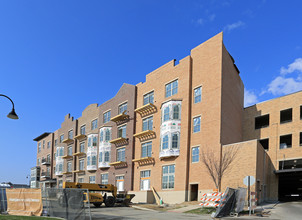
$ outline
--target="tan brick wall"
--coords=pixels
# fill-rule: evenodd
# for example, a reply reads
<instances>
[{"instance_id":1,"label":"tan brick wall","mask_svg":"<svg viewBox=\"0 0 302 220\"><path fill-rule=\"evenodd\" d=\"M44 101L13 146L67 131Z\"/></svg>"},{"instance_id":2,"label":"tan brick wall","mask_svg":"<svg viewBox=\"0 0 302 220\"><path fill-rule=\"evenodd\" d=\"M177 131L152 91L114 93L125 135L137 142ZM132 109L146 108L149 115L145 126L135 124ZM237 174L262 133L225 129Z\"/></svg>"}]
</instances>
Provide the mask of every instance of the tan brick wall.
<instances>
[{"instance_id":1,"label":"tan brick wall","mask_svg":"<svg viewBox=\"0 0 302 220\"><path fill-rule=\"evenodd\" d=\"M268 199L277 199L278 191L278 177L272 172L276 169L279 170L279 161L291 159L302 158L302 149L299 143L299 135L302 130L302 122L300 118L300 108L302 96L302 92L298 92L293 94L292 94L267 101L245 108L244 112L243 135L244 140L259 139L264 139L269 138L269 148L267 152L268 158L270 160L270 164L267 168L269 173L268 180L268 189L267 195ZM269 126L261 129L255 129L255 117L270 114L270 119ZM279 149L279 144L280 136L292 133L292 147L287 149ZM280 124L280 111L290 108L293 108L293 117L291 122Z\"/></svg>"}]
</instances>

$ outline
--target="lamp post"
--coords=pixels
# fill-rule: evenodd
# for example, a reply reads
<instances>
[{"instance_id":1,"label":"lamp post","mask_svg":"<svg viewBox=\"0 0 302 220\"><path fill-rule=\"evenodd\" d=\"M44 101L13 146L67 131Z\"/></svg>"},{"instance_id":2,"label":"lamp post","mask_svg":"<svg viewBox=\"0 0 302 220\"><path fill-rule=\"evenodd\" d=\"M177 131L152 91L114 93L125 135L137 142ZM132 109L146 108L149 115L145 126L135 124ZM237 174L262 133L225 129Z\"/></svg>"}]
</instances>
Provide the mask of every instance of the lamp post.
<instances>
[{"instance_id":1,"label":"lamp post","mask_svg":"<svg viewBox=\"0 0 302 220\"><path fill-rule=\"evenodd\" d=\"M19 119L18 115L15 113L14 104L14 103L8 96L1 94L0 95L1 96L5 97L10 100L13 106L12 110L7 116L8 118L13 119Z\"/></svg>"}]
</instances>

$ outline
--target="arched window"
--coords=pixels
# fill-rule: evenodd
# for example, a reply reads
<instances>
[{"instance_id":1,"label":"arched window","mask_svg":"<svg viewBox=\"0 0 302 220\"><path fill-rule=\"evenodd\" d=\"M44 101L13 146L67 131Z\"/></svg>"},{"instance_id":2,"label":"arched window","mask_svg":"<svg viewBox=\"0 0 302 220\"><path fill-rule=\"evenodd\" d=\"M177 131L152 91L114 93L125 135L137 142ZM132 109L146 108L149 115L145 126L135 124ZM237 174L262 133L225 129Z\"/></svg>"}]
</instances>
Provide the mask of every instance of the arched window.
<instances>
[{"instance_id":1,"label":"arched window","mask_svg":"<svg viewBox=\"0 0 302 220\"><path fill-rule=\"evenodd\" d=\"M173 119L180 119L180 110L179 105L175 105L173 108Z\"/></svg>"},{"instance_id":2,"label":"arched window","mask_svg":"<svg viewBox=\"0 0 302 220\"><path fill-rule=\"evenodd\" d=\"M178 147L178 135L179 134L175 133L173 134L172 135L172 149L177 149Z\"/></svg>"},{"instance_id":3,"label":"arched window","mask_svg":"<svg viewBox=\"0 0 302 220\"><path fill-rule=\"evenodd\" d=\"M91 165L90 164L90 158L92 157L88 156L87 159L87 166Z\"/></svg>"},{"instance_id":4,"label":"arched window","mask_svg":"<svg viewBox=\"0 0 302 220\"><path fill-rule=\"evenodd\" d=\"M169 107L166 107L164 110L164 121L163 119L164 122L169 120L169 114L170 110Z\"/></svg>"},{"instance_id":5,"label":"arched window","mask_svg":"<svg viewBox=\"0 0 302 220\"><path fill-rule=\"evenodd\" d=\"M110 141L111 137L110 139L111 134L110 136L110 130L108 129L107 128L106 133L105 141Z\"/></svg>"},{"instance_id":6,"label":"arched window","mask_svg":"<svg viewBox=\"0 0 302 220\"><path fill-rule=\"evenodd\" d=\"M96 156L92 156L92 164L90 165L96 165Z\"/></svg>"},{"instance_id":7,"label":"arched window","mask_svg":"<svg viewBox=\"0 0 302 220\"><path fill-rule=\"evenodd\" d=\"M99 154L99 162L102 162L103 160L103 153L101 151Z\"/></svg>"},{"instance_id":8,"label":"arched window","mask_svg":"<svg viewBox=\"0 0 302 220\"><path fill-rule=\"evenodd\" d=\"M168 149L168 135L166 135L163 137L163 141L162 148L163 150Z\"/></svg>"},{"instance_id":9,"label":"arched window","mask_svg":"<svg viewBox=\"0 0 302 220\"><path fill-rule=\"evenodd\" d=\"M103 138L104 132L102 130L100 133L100 142L103 142L104 140L104 136Z\"/></svg>"},{"instance_id":10,"label":"arched window","mask_svg":"<svg viewBox=\"0 0 302 220\"><path fill-rule=\"evenodd\" d=\"M108 151L106 153L105 151L105 155L104 162L109 162L110 161L109 157L110 159L110 155Z\"/></svg>"}]
</instances>

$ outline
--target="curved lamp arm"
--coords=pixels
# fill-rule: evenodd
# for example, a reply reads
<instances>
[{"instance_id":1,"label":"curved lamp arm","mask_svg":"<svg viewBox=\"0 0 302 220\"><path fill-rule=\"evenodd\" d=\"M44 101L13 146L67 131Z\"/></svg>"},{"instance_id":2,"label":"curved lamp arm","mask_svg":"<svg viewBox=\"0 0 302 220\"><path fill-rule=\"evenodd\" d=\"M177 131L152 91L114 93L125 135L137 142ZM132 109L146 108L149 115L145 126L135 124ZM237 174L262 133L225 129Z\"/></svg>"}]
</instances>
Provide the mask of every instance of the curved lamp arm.
<instances>
[{"instance_id":1,"label":"curved lamp arm","mask_svg":"<svg viewBox=\"0 0 302 220\"><path fill-rule=\"evenodd\" d=\"M10 100L13 106L12 110L7 116L8 118L13 119L19 119L18 115L15 113L14 105L14 101L13 103L12 99L5 95L1 94L0 95L1 96L5 97Z\"/></svg>"}]
</instances>

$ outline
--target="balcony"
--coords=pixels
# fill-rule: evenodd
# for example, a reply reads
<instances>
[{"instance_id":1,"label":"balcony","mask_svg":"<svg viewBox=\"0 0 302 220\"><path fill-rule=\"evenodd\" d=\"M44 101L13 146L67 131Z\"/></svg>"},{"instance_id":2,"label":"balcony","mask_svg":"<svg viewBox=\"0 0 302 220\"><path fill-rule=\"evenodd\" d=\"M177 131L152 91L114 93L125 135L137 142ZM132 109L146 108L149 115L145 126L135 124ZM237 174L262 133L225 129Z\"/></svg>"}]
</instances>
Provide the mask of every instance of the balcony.
<instances>
[{"instance_id":1,"label":"balcony","mask_svg":"<svg viewBox=\"0 0 302 220\"><path fill-rule=\"evenodd\" d=\"M65 171L67 172L63 172L63 175L71 175L73 173L70 171Z\"/></svg>"},{"instance_id":2,"label":"balcony","mask_svg":"<svg viewBox=\"0 0 302 220\"><path fill-rule=\"evenodd\" d=\"M44 179L50 178L50 172L41 172L41 178L46 178Z\"/></svg>"},{"instance_id":3,"label":"balcony","mask_svg":"<svg viewBox=\"0 0 302 220\"><path fill-rule=\"evenodd\" d=\"M46 159L42 159L41 165L50 165L50 161Z\"/></svg>"},{"instance_id":4,"label":"balcony","mask_svg":"<svg viewBox=\"0 0 302 220\"><path fill-rule=\"evenodd\" d=\"M107 168L111 167L110 166L108 162L99 162L98 167L98 168L102 169Z\"/></svg>"},{"instance_id":5,"label":"balcony","mask_svg":"<svg viewBox=\"0 0 302 220\"><path fill-rule=\"evenodd\" d=\"M117 168L126 167L127 166L127 162L123 161L119 161L115 162L109 163L110 166L113 166Z\"/></svg>"},{"instance_id":6,"label":"balcony","mask_svg":"<svg viewBox=\"0 0 302 220\"><path fill-rule=\"evenodd\" d=\"M111 121L116 122L114 123L120 124L128 120L129 120L129 115L127 115L123 113L121 114L120 114L112 118L111 117Z\"/></svg>"},{"instance_id":7,"label":"balcony","mask_svg":"<svg viewBox=\"0 0 302 220\"><path fill-rule=\"evenodd\" d=\"M85 172L85 170L76 170L72 171L72 173L84 174Z\"/></svg>"},{"instance_id":8,"label":"balcony","mask_svg":"<svg viewBox=\"0 0 302 220\"><path fill-rule=\"evenodd\" d=\"M160 159L162 159L171 157L175 157L179 156L180 151L178 150L180 149L167 149L165 150L161 150L159 155Z\"/></svg>"},{"instance_id":9,"label":"balcony","mask_svg":"<svg viewBox=\"0 0 302 220\"><path fill-rule=\"evenodd\" d=\"M154 104L150 103L149 103L145 105L136 109L135 108L135 112L139 113L141 116L142 117L143 117L156 112L157 110L156 106Z\"/></svg>"},{"instance_id":10,"label":"balcony","mask_svg":"<svg viewBox=\"0 0 302 220\"><path fill-rule=\"evenodd\" d=\"M87 165L87 171L93 172L97 170L97 165Z\"/></svg>"},{"instance_id":11,"label":"balcony","mask_svg":"<svg viewBox=\"0 0 302 220\"><path fill-rule=\"evenodd\" d=\"M155 162L153 157L142 157L144 158L134 159L133 158L132 162L136 162L140 165L154 164Z\"/></svg>"},{"instance_id":12,"label":"balcony","mask_svg":"<svg viewBox=\"0 0 302 220\"><path fill-rule=\"evenodd\" d=\"M145 130L147 131L143 131L139 133L132 135L137 138L141 141L145 141L149 139L154 138L156 137L155 132L151 130Z\"/></svg>"},{"instance_id":13,"label":"balcony","mask_svg":"<svg viewBox=\"0 0 302 220\"><path fill-rule=\"evenodd\" d=\"M68 159L66 160L71 159L74 157L71 155L66 155L61 158L63 159Z\"/></svg>"},{"instance_id":14,"label":"balcony","mask_svg":"<svg viewBox=\"0 0 302 220\"><path fill-rule=\"evenodd\" d=\"M56 171L55 175L56 173L56 176L62 176L63 174L63 172L61 171Z\"/></svg>"},{"instance_id":15,"label":"balcony","mask_svg":"<svg viewBox=\"0 0 302 220\"><path fill-rule=\"evenodd\" d=\"M63 139L62 143L69 144L73 143L73 139L70 139L68 138L64 140Z\"/></svg>"},{"instance_id":16,"label":"balcony","mask_svg":"<svg viewBox=\"0 0 302 220\"><path fill-rule=\"evenodd\" d=\"M74 138L80 141L81 140L83 140L87 138L87 136L83 134L80 134L74 137Z\"/></svg>"},{"instance_id":17,"label":"balcony","mask_svg":"<svg viewBox=\"0 0 302 220\"><path fill-rule=\"evenodd\" d=\"M109 141L109 142L118 146L125 145L128 143L128 139L123 137L119 137L119 138Z\"/></svg>"},{"instance_id":18,"label":"balcony","mask_svg":"<svg viewBox=\"0 0 302 220\"><path fill-rule=\"evenodd\" d=\"M77 152L72 155L75 156L81 157L86 156L86 153L82 152Z\"/></svg>"}]
</instances>

